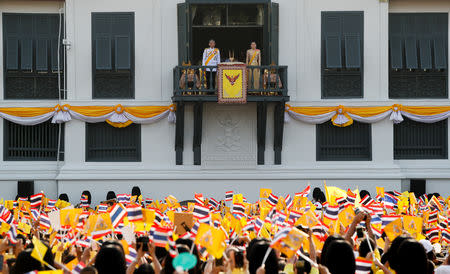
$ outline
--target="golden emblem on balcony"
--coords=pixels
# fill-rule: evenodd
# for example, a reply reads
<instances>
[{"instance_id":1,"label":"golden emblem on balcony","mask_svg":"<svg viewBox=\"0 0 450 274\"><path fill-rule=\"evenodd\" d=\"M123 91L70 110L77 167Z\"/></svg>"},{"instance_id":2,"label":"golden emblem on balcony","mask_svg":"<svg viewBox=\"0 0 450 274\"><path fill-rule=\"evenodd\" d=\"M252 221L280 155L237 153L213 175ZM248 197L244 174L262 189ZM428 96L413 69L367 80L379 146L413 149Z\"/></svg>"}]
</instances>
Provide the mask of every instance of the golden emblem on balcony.
<instances>
[{"instance_id":1,"label":"golden emblem on balcony","mask_svg":"<svg viewBox=\"0 0 450 274\"><path fill-rule=\"evenodd\" d=\"M242 63L223 63L218 65L218 98L218 103L230 103L245 104L247 100L247 86L246 65Z\"/></svg>"}]
</instances>

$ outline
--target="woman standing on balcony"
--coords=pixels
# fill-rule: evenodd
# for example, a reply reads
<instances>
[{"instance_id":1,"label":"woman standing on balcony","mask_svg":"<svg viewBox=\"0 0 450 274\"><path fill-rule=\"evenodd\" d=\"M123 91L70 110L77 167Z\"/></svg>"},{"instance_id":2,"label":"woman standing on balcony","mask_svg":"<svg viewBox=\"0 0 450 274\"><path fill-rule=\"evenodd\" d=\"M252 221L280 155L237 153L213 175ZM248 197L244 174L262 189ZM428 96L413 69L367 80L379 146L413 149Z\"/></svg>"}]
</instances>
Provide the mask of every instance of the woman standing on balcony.
<instances>
[{"instance_id":1,"label":"woman standing on balcony","mask_svg":"<svg viewBox=\"0 0 450 274\"><path fill-rule=\"evenodd\" d=\"M251 48L247 50L246 59L246 64L249 66L261 66L261 53L259 49L257 49L257 47L256 42L252 41L251 44ZM249 89L259 89L260 74L260 70L256 68L252 69L248 69L248 81Z\"/></svg>"}]
</instances>

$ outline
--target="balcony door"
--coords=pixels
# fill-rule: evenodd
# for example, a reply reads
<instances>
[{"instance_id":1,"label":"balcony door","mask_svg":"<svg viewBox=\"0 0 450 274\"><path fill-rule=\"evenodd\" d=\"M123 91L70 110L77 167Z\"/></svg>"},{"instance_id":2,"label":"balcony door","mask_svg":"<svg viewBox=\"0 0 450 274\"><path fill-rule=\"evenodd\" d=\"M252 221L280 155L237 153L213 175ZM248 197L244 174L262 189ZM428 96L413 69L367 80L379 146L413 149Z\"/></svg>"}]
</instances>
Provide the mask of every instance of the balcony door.
<instances>
[{"instance_id":1,"label":"balcony door","mask_svg":"<svg viewBox=\"0 0 450 274\"><path fill-rule=\"evenodd\" d=\"M252 41L256 42L263 55L262 63L267 65L273 62L278 64L278 18L279 11L278 4L265 0L257 0L237 1L231 0L218 2L209 0L188 0L187 2L178 4L178 48L179 64L186 62L190 62L194 65L201 64L202 55L204 48L208 47L208 41L213 38L216 42L216 46L221 50L221 62L229 58L230 53L234 54L235 61L245 62L245 54Z\"/></svg>"}]
</instances>

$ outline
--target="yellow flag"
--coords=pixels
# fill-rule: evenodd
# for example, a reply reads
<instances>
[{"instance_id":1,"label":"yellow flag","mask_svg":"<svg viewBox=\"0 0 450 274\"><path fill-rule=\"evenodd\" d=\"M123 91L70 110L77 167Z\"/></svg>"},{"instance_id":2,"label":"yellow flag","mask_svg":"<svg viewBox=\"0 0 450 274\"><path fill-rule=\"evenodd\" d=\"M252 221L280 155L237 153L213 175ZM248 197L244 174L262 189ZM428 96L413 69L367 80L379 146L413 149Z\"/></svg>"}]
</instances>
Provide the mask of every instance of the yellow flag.
<instances>
[{"instance_id":1,"label":"yellow flag","mask_svg":"<svg viewBox=\"0 0 450 274\"><path fill-rule=\"evenodd\" d=\"M418 203L417 202L414 192L410 192L409 197L409 201L411 206L416 207L414 206Z\"/></svg>"},{"instance_id":2,"label":"yellow flag","mask_svg":"<svg viewBox=\"0 0 450 274\"><path fill-rule=\"evenodd\" d=\"M287 258L291 258L301 246L304 241L305 238L309 238L307 234L294 227L289 232L286 237L285 237L276 243L272 245L272 249L273 248L280 251L281 253L285 254Z\"/></svg>"},{"instance_id":3,"label":"yellow flag","mask_svg":"<svg viewBox=\"0 0 450 274\"><path fill-rule=\"evenodd\" d=\"M267 188L261 188L260 191L260 198L265 199L267 199L270 195L272 192L272 190Z\"/></svg>"},{"instance_id":4,"label":"yellow flag","mask_svg":"<svg viewBox=\"0 0 450 274\"><path fill-rule=\"evenodd\" d=\"M381 195L379 196L384 197L384 187L376 187L377 195Z\"/></svg>"},{"instance_id":5,"label":"yellow flag","mask_svg":"<svg viewBox=\"0 0 450 274\"><path fill-rule=\"evenodd\" d=\"M332 206L337 205L336 200L336 199L344 197L345 199L347 196L347 192L337 187L327 187L326 182L324 182L324 186L325 186L327 202Z\"/></svg>"},{"instance_id":6,"label":"yellow flag","mask_svg":"<svg viewBox=\"0 0 450 274\"><path fill-rule=\"evenodd\" d=\"M314 213L312 210L309 210L298 219L295 225L301 225L305 227L311 228L317 224L319 223L319 222Z\"/></svg>"},{"instance_id":7,"label":"yellow flag","mask_svg":"<svg viewBox=\"0 0 450 274\"><path fill-rule=\"evenodd\" d=\"M0 226L0 234L6 233L10 230L11 226L8 223L2 222Z\"/></svg>"},{"instance_id":8,"label":"yellow flag","mask_svg":"<svg viewBox=\"0 0 450 274\"><path fill-rule=\"evenodd\" d=\"M243 203L243 195L241 194L234 194L233 197L233 204L236 203Z\"/></svg>"},{"instance_id":9,"label":"yellow flag","mask_svg":"<svg viewBox=\"0 0 450 274\"><path fill-rule=\"evenodd\" d=\"M81 214L83 210L84 209L79 208L75 208L73 209L62 209L60 212L60 222L61 226L69 225L72 226L76 226L78 219Z\"/></svg>"},{"instance_id":10,"label":"yellow flag","mask_svg":"<svg viewBox=\"0 0 450 274\"><path fill-rule=\"evenodd\" d=\"M354 210L352 206L349 206L347 207L339 213L338 218L340 222L345 227L349 226L352 223L355 216Z\"/></svg>"},{"instance_id":11,"label":"yellow flag","mask_svg":"<svg viewBox=\"0 0 450 274\"><path fill-rule=\"evenodd\" d=\"M62 274L64 273L62 269L60 270L53 270L39 271L36 273L41 274Z\"/></svg>"},{"instance_id":12,"label":"yellow flag","mask_svg":"<svg viewBox=\"0 0 450 274\"><path fill-rule=\"evenodd\" d=\"M18 223L18 229L22 231L23 233L28 234L31 232L31 226L26 223L22 222Z\"/></svg>"},{"instance_id":13,"label":"yellow flag","mask_svg":"<svg viewBox=\"0 0 450 274\"><path fill-rule=\"evenodd\" d=\"M403 225L404 229L410 233L414 238L417 238L418 235L421 234L422 230L423 219L422 217L405 215L404 217L403 215Z\"/></svg>"},{"instance_id":14,"label":"yellow flag","mask_svg":"<svg viewBox=\"0 0 450 274\"><path fill-rule=\"evenodd\" d=\"M177 198L172 195L169 195L166 199L167 205L170 207L175 207L175 206L178 202Z\"/></svg>"},{"instance_id":15,"label":"yellow flag","mask_svg":"<svg viewBox=\"0 0 450 274\"><path fill-rule=\"evenodd\" d=\"M77 258L74 258L74 259L70 261L70 262L66 264L66 266L69 270L73 270L74 268L79 262Z\"/></svg>"},{"instance_id":16,"label":"yellow flag","mask_svg":"<svg viewBox=\"0 0 450 274\"><path fill-rule=\"evenodd\" d=\"M48 248L39 240L35 237L33 237L32 242L34 246L33 251L32 249L31 257L35 259L44 264L48 264L43 259Z\"/></svg>"},{"instance_id":17,"label":"yellow flag","mask_svg":"<svg viewBox=\"0 0 450 274\"><path fill-rule=\"evenodd\" d=\"M402 233L403 228L402 226L402 222L401 218L399 218L385 226L384 230L387 236L391 242L398 236L400 236Z\"/></svg>"},{"instance_id":18,"label":"yellow flag","mask_svg":"<svg viewBox=\"0 0 450 274\"><path fill-rule=\"evenodd\" d=\"M14 201L12 200L6 200L5 202L5 206L8 210L12 210L14 207Z\"/></svg>"},{"instance_id":19,"label":"yellow flag","mask_svg":"<svg viewBox=\"0 0 450 274\"><path fill-rule=\"evenodd\" d=\"M199 227L195 241L195 243L200 245L206 248L209 254L213 255L216 259L220 259L222 257L226 247L225 241L226 237L224 232L211 226L202 223Z\"/></svg>"}]
</instances>

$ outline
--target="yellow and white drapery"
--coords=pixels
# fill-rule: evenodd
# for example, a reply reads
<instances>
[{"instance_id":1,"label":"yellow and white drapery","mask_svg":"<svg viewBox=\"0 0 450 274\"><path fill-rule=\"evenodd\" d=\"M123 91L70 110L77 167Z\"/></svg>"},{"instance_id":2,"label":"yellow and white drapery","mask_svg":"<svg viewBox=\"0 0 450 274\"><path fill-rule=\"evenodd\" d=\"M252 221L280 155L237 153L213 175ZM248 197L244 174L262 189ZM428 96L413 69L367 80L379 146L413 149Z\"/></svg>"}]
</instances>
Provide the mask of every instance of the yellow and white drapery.
<instances>
[{"instance_id":1,"label":"yellow and white drapery","mask_svg":"<svg viewBox=\"0 0 450 274\"><path fill-rule=\"evenodd\" d=\"M349 126L355 121L367 123L374 123L382 120L388 118L394 123L401 123L405 117L418 122L428 123L432 123L444 120L450 117L450 106L405 106L397 104L390 106L360 107L346 107L341 105L330 107L293 107L286 104L285 115L285 121L288 122L290 117L303 122L313 124L319 124L331 120L333 125L341 127Z\"/></svg>"},{"instance_id":2,"label":"yellow and white drapery","mask_svg":"<svg viewBox=\"0 0 450 274\"><path fill-rule=\"evenodd\" d=\"M114 106L73 106L66 104L64 105L57 105L54 107L22 107L0 108L0 117L15 123L23 125L34 125L45 122L51 119L52 123L61 123L68 122L74 119L90 123L103 122L107 122L113 126L118 127L125 127L132 123L145 124L149 124L154 123L162 119L167 117L170 123L176 121L174 105L166 106L135 106L125 107L119 104Z\"/></svg>"}]
</instances>

